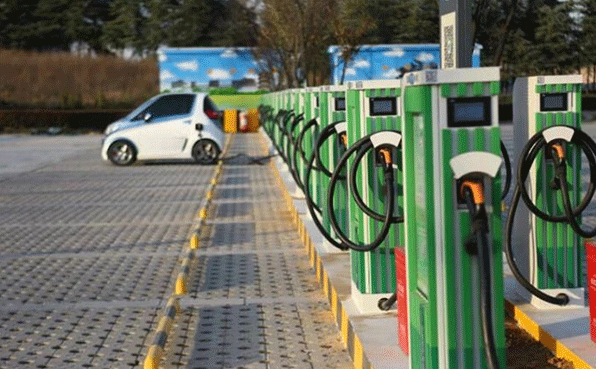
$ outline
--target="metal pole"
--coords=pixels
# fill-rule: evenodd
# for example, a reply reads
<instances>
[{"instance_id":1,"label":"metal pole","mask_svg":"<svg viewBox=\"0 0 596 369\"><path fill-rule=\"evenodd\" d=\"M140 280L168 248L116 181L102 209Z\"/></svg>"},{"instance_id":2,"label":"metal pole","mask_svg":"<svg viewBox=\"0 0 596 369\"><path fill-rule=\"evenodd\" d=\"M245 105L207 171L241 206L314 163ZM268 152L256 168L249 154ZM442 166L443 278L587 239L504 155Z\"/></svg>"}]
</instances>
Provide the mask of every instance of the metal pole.
<instances>
[{"instance_id":1,"label":"metal pole","mask_svg":"<svg viewBox=\"0 0 596 369\"><path fill-rule=\"evenodd\" d=\"M441 69L467 68L472 66L473 38L471 7L471 0L439 0L440 23L441 61Z\"/></svg>"}]
</instances>

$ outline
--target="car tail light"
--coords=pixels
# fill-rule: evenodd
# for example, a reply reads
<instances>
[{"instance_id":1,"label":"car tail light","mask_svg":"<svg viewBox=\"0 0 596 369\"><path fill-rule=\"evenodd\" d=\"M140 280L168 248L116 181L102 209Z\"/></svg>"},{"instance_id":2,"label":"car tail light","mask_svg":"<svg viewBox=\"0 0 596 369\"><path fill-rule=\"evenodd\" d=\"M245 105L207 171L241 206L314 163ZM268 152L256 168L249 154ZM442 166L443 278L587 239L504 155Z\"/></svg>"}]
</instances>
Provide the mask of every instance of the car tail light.
<instances>
[{"instance_id":1,"label":"car tail light","mask_svg":"<svg viewBox=\"0 0 596 369\"><path fill-rule=\"evenodd\" d=\"M218 119L219 117L219 115L217 111L211 110L205 110L205 114L211 119Z\"/></svg>"}]
</instances>

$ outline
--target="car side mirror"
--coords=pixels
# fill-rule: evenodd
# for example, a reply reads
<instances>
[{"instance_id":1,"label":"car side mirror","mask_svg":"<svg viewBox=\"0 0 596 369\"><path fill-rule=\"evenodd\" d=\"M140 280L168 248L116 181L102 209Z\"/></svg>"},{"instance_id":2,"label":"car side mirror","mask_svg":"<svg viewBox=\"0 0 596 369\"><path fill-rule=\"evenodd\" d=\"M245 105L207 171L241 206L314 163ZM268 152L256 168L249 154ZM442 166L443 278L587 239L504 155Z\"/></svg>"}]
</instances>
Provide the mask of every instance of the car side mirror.
<instances>
[{"instance_id":1,"label":"car side mirror","mask_svg":"<svg viewBox=\"0 0 596 369\"><path fill-rule=\"evenodd\" d=\"M143 119L145 122L149 122L151 120L152 116L152 114L148 112L144 114Z\"/></svg>"},{"instance_id":2,"label":"car side mirror","mask_svg":"<svg viewBox=\"0 0 596 369\"><path fill-rule=\"evenodd\" d=\"M197 123L195 127L198 132L199 130L199 132L203 130L203 124L199 123Z\"/></svg>"}]
</instances>

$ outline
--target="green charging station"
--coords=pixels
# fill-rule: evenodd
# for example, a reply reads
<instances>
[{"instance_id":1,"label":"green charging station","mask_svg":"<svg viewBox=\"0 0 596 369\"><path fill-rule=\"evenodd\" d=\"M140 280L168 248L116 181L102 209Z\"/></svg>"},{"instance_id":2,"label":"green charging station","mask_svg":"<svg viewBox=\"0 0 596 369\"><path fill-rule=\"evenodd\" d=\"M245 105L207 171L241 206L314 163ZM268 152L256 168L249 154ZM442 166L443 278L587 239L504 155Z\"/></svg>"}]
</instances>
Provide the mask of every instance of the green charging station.
<instances>
[{"instance_id":1,"label":"green charging station","mask_svg":"<svg viewBox=\"0 0 596 369\"><path fill-rule=\"evenodd\" d=\"M577 307L573 300L579 300L579 305L583 305L584 287L582 263L585 251L582 238L574 232L570 224L548 222L533 214L523 202L517 210L513 231L513 241L516 262L521 272L533 285L542 290L549 290L551 295L564 292L571 297L572 303L566 306ZM567 126L580 129L582 116L581 103L581 93L582 77L578 75L561 75L557 76L538 76L517 78L514 84L513 95L513 109L515 157L519 157L526 142L537 133L549 127L557 127L548 131L566 133L561 127ZM560 216L564 213L560 190L551 186L551 180L554 176L555 166L552 158L540 152L530 170L526 185L531 201L539 208L551 214ZM568 164L567 177L569 197L573 203L578 203L581 195L581 151L576 145L565 145L565 159ZM525 289L518 285L517 291L538 307L552 308L552 305L530 295Z\"/></svg>"},{"instance_id":2,"label":"green charging station","mask_svg":"<svg viewBox=\"0 0 596 369\"><path fill-rule=\"evenodd\" d=\"M298 128L293 130L294 122L298 119L299 115L304 113L304 106L303 95L301 89L293 89L289 90L288 97L288 110L293 111L293 117L286 122L285 130L287 134L283 137L285 138L283 146L283 150L287 160L291 158L293 148L291 142L290 135L294 135Z\"/></svg>"},{"instance_id":3,"label":"green charging station","mask_svg":"<svg viewBox=\"0 0 596 369\"><path fill-rule=\"evenodd\" d=\"M361 81L348 83L346 112L348 147L366 135L383 130L401 130L401 80L378 80L376 81ZM352 298L357 308L362 312L379 312L378 300L396 291L396 281L394 248L403 247L405 240L402 223L392 225L386 238L375 250L365 252L350 251L351 261ZM355 175L357 187L365 204L377 212L382 213L384 208L382 185L383 175L375 157L367 155L359 166ZM350 238L359 242L370 243L380 231L382 224L366 215L359 209L352 196L350 196L349 207L350 218L348 222L349 226ZM402 214L402 177L396 174L394 188L396 202L394 206L394 215ZM400 158L394 158L393 163L401 163ZM353 158L348 163L349 169L355 159Z\"/></svg>"},{"instance_id":4,"label":"green charging station","mask_svg":"<svg viewBox=\"0 0 596 369\"><path fill-rule=\"evenodd\" d=\"M274 123L273 134L273 141L279 151L281 148L282 132L280 126L285 118L285 114L283 114L288 111L287 102L286 103L287 97L287 91L281 91L276 93L276 100L277 112L281 112L282 114L276 115L276 122Z\"/></svg>"},{"instance_id":5,"label":"green charging station","mask_svg":"<svg viewBox=\"0 0 596 369\"><path fill-rule=\"evenodd\" d=\"M309 87L302 90L302 97L304 118L295 131L295 140L298 140L298 136L305 126L314 119L318 122L320 121L319 88L315 87ZM300 145L305 154L307 159L314 150L314 142L320 130L319 128L319 124L315 124L311 129L304 133ZM305 178L306 170L306 163L300 157L300 153L292 153L295 155L296 159L295 163L297 167L296 169L299 177L303 183ZM310 193L319 198L321 190L316 184L317 172L312 173L313 179L311 182Z\"/></svg>"},{"instance_id":6,"label":"green charging station","mask_svg":"<svg viewBox=\"0 0 596 369\"><path fill-rule=\"evenodd\" d=\"M346 122L346 86L342 85L329 85L320 87L318 99L320 106L319 133L331 124L338 123L338 132L344 131L347 125L338 122ZM324 167L331 171L335 168L342 154L341 145L339 135L335 135L335 139L330 139L323 143L320 149L321 158L321 162ZM327 200L326 195L326 190L329 186L330 178L322 173L312 173L316 176L312 183L321 190L317 201L323 211L322 224L329 234L333 235L333 231L329 221L329 217L326 204ZM348 196L346 183L343 181L338 184L337 196L334 200L334 206L337 210L338 217L338 221L345 229L349 229L348 222L349 217L347 204L345 200ZM338 252L340 250L331 245L328 240L324 240L323 250L330 252Z\"/></svg>"},{"instance_id":7,"label":"green charging station","mask_svg":"<svg viewBox=\"0 0 596 369\"><path fill-rule=\"evenodd\" d=\"M492 357L502 369L506 367L502 267L500 148L500 131L498 125L498 96L500 89L499 68L473 68L469 69L431 70L409 73L403 77L402 97L404 114L403 137L404 195L408 289L410 368L422 369L441 368L487 368L487 350L494 350ZM484 189L487 232L486 236L488 253L481 257L469 245L469 238L474 232L471 213L459 190L466 180L477 181ZM483 344L483 332L491 331L493 342L489 345ZM481 310L481 296L489 296L485 302L488 309ZM486 327L482 324L485 317L489 322ZM487 265L489 270L483 273L482 268Z\"/></svg>"}]
</instances>

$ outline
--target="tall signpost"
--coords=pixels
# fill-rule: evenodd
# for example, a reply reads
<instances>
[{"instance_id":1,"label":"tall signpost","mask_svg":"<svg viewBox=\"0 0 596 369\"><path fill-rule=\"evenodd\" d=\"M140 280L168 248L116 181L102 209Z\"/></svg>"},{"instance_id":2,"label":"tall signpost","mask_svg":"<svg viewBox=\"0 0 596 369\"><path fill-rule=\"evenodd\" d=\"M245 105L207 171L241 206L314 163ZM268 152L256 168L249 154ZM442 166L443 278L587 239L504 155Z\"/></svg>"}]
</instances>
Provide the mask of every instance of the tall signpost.
<instances>
[{"instance_id":1,"label":"tall signpost","mask_svg":"<svg viewBox=\"0 0 596 369\"><path fill-rule=\"evenodd\" d=\"M441 69L467 68L472 66L472 56L474 43L473 36L474 33L471 12L472 4L472 0L439 0L440 22L441 62Z\"/></svg>"}]
</instances>

